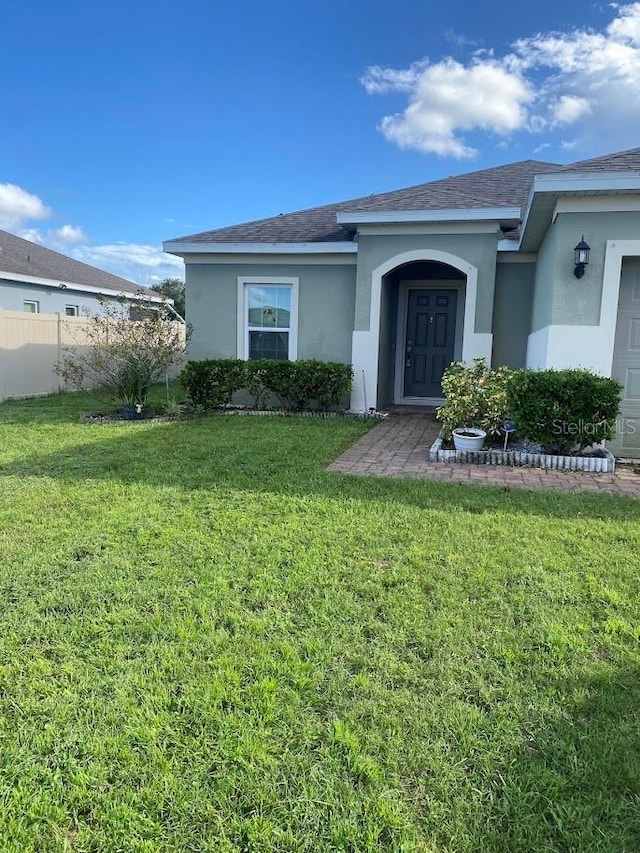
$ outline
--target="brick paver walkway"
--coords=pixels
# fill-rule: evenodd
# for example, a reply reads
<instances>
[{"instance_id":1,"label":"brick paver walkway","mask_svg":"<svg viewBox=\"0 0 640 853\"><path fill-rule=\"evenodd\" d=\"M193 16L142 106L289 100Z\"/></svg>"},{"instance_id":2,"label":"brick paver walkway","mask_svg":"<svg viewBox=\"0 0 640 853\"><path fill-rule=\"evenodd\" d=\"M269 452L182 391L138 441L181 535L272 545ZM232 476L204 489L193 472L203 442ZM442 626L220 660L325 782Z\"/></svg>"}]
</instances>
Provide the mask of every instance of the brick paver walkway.
<instances>
[{"instance_id":1,"label":"brick paver walkway","mask_svg":"<svg viewBox=\"0 0 640 853\"><path fill-rule=\"evenodd\" d=\"M456 483L488 484L507 487L541 488L577 492L596 492L627 496L640 499L640 476L633 467L619 467L615 474L602 474L558 471L518 467L508 467L454 463L429 463L427 452L439 432L440 426L432 413L399 413L391 415L368 432L328 467L331 472L373 475L391 477L417 477Z\"/></svg>"}]
</instances>

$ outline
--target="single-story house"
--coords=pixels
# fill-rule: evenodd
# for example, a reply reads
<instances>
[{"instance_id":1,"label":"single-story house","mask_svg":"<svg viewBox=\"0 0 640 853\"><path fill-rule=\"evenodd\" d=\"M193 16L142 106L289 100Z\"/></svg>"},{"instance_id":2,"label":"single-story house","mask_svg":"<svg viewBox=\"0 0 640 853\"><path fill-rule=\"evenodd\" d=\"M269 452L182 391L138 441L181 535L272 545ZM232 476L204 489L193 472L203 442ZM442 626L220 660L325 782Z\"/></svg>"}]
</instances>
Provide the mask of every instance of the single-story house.
<instances>
[{"instance_id":1,"label":"single-story house","mask_svg":"<svg viewBox=\"0 0 640 853\"><path fill-rule=\"evenodd\" d=\"M80 316L87 312L99 312L103 303L119 299L141 300L157 303L166 301L159 294L125 279L71 258L38 244L0 229L0 309L72 316Z\"/></svg>"},{"instance_id":2,"label":"single-story house","mask_svg":"<svg viewBox=\"0 0 640 853\"><path fill-rule=\"evenodd\" d=\"M351 408L362 410L391 403L432 405L442 401L441 374L450 361L483 357L495 365L542 368L585 367L623 382L623 424L612 447L619 453L640 456L640 374L640 152L640 148L565 165L528 160L429 182L421 185L169 240L163 247L186 261L186 297L193 325L190 358L240 357L305 358L351 362L355 371Z\"/></svg>"}]
</instances>

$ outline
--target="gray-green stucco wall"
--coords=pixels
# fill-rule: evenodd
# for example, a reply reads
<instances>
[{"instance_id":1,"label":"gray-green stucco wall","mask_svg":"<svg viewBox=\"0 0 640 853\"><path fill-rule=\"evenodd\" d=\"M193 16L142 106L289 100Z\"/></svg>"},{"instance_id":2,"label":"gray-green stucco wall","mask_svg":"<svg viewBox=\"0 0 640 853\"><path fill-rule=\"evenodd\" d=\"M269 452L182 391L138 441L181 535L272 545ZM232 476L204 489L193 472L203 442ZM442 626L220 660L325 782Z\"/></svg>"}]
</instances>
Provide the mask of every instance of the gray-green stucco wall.
<instances>
[{"instance_id":1,"label":"gray-green stucco wall","mask_svg":"<svg viewBox=\"0 0 640 853\"><path fill-rule=\"evenodd\" d=\"M356 264L194 264L186 263L186 295L187 315L193 328L189 349L190 359L221 358L235 358L237 354L237 281L239 276L297 277L299 281L298 328L298 358L350 363L351 357L355 302Z\"/></svg>"},{"instance_id":2,"label":"gray-green stucco wall","mask_svg":"<svg viewBox=\"0 0 640 853\"><path fill-rule=\"evenodd\" d=\"M450 254L477 268L478 272L478 283L475 325L475 331L488 333L492 331L497 246L496 233L431 234L427 233L406 235L359 235L358 243L357 287L355 313L355 330L369 330L372 274L380 265L406 252L424 252L424 260L428 259L430 251ZM435 254L434 259L439 259L439 255Z\"/></svg>"},{"instance_id":3,"label":"gray-green stucco wall","mask_svg":"<svg viewBox=\"0 0 640 853\"><path fill-rule=\"evenodd\" d=\"M384 405L393 401L394 393L396 345L398 316L398 303L399 285L397 280L390 279L384 281L381 291L381 305L378 374L378 405Z\"/></svg>"},{"instance_id":4,"label":"gray-green stucco wall","mask_svg":"<svg viewBox=\"0 0 640 853\"><path fill-rule=\"evenodd\" d=\"M531 332L536 331L550 325L599 325L606 244L610 240L637 239L640 232L640 212L595 212L591 213L561 213L549 227L538 252L537 258ZM590 262L582 279L574 277L573 249L583 236L591 248Z\"/></svg>"},{"instance_id":5,"label":"gray-green stucco wall","mask_svg":"<svg viewBox=\"0 0 640 853\"><path fill-rule=\"evenodd\" d=\"M498 262L496 269L496 278L493 320L493 345L492 362L493 366L506 365L515 369L525 367L528 336L530 332L536 263L518 263Z\"/></svg>"}]
</instances>

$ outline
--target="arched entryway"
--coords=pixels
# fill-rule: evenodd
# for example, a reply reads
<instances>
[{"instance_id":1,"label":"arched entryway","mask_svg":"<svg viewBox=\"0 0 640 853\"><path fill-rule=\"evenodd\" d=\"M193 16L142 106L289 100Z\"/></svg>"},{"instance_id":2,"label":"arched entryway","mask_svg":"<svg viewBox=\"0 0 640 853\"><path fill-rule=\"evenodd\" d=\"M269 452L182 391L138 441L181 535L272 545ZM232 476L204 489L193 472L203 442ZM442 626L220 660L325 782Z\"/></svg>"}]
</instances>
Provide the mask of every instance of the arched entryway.
<instances>
[{"instance_id":1,"label":"arched entryway","mask_svg":"<svg viewBox=\"0 0 640 853\"><path fill-rule=\"evenodd\" d=\"M351 405L354 410L364 410L406 400L404 376L399 387L403 367L399 367L400 359L405 357L406 328L402 319L409 311L408 293L418 281L423 282L422 290L456 290L453 359L460 358L468 362L477 357L491 358L492 333L475 331L476 306L478 287L478 269L462 258L447 252L429 249L407 251L393 256L372 270L369 281L370 287L363 291L368 295L369 319L368 328L357 328L353 334L352 360L354 375ZM432 405L435 398L414 396L411 402ZM408 300L403 308L403 292ZM410 282L403 291L402 281Z\"/></svg>"},{"instance_id":2,"label":"arched entryway","mask_svg":"<svg viewBox=\"0 0 640 853\"><path fill-rule=\"evenodd\" d=\"M443 372L451 362L462 358L466 275L456 268L438 261L414 261L399 266L383 277L381 289L381 307L378 370L378 401L380 405L395 403L434 405L442 400L441 380Z\"/></svg>"}]
</instances>

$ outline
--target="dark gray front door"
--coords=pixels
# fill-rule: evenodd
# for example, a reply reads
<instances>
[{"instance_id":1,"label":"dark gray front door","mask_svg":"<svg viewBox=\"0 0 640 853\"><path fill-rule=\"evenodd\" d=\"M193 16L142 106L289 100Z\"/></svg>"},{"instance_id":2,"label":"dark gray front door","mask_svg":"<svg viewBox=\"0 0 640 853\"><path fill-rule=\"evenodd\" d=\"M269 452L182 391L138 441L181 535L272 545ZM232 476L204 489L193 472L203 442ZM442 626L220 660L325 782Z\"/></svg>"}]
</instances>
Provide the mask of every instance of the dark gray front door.
<instances>
[{"instance_id":1,"label":"dark gray front door","mask_svg":"<svg viewBox=\"0 0 640 853\"><path fill-rule=\"evenodd\" d=\"M457 303L457 291L452 289L411 289L408 296L406 339L405 350L404 397L442 397L441 381L444 370L454 359L455 326Z\"/></svg>"}]
</instances>

